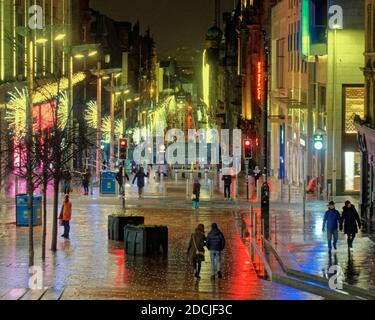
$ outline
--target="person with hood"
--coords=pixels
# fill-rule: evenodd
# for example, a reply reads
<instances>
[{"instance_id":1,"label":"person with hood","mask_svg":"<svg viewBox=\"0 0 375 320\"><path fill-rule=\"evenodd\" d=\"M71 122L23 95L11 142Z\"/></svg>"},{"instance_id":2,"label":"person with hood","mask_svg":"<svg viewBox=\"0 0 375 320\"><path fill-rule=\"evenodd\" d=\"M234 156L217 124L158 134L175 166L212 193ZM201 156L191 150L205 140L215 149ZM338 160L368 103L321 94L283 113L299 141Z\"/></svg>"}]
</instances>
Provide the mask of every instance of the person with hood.
<instances>
[{"instance_id":1,"label":"person with hood","mask_svg":"<svg viewBox=\"0 0 375 320\"><path fill-rule=\"evenodd\" d=\"M338 232L339 225L341 224L341 218L340 214L335 208L335 204L332 200L329 203L329 208L326 212L324 218L322 231L325 232L325 228L327 224L327 234L328 248L330 253L332 249L332 236L333 238L333 247L335 252L337 250Z\"/></svg>"},{"instance_id":2,"label":"person with hood","mask_svg":"<svg viewBox=\"0 0 375 320\"><path fill-rule=\"evenodd\" d=\"M212 230L208 233L207 240L207 248L210 254L211 268L211 279L215 281L216 269L217 269L218 278L222 279L221 264L221 253L225 247L225 239L223 234L218 227L217 223L213 223L211 229Z\"/></svg>"},{"instance_id":3,"label":"person with hood","mask_svg":"<svg viewBox=\"0 0 375 320\"><path fill-rule=\"evenodd\" d=\"M353 242L355 237L358 232L359 229L361 229L361 221L358 213L356 209L353 204L352 205L350 201L346 201L344 206L343 209L342 217L340 227L340 231L344 230L344 232L347 236L348 249L351 251L353 250Z\"/></svg>"},{"instance_id":4,"label":"person with hood","mask_svg":"<svg viewBox=\"0 0 375 320\"><path fill-rule=\"evenodd\" d=\"M139 199L141 199L143 194L143 190L145 183L145 178L148 177L149 173L145 174L143 166L142 168L141 166L139 170L136 174L133 179L132 183L133 185L135 181L137 178L137 183L138 189Z\"/></svg>"},{"instance_id":5,"label":"person with hood","mask_svg":"<svg viewBox=\"0 0 375 320\"><path fill-rule=\"evenodd\" d=\"M200 277L201 265L202 261L205 261L205 252L204 247L206 244L206 238L205 234L204 225L203 224L199 224L196 229L194 233L191 235L189 245L187 251L187 253L191 260L194 270L194 276L198 279L202 278Z\"/></svg>"},{"instance_id":6,"label":"person with hood","mask_svg":"<svg viewBox=\"0 0 375 320\"><path fill-rule=\"evenodd\" d=\"M201 186L198 180L195 180L193 187L192 198L193 203L193 207L195 210L199 209L200 193Z\"/></svg>"}]
</instances>

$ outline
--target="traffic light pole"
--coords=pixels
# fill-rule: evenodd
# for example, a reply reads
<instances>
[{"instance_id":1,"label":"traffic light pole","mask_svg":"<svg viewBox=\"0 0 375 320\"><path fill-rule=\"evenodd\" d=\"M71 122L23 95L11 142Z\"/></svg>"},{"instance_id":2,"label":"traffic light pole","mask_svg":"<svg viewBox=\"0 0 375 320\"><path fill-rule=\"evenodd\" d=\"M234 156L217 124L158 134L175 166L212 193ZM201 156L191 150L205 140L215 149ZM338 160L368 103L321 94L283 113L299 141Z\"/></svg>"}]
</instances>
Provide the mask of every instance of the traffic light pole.
<instances>
[{"instance_id":1,"label":"traffic light pole","mask_svg":"<svg viewBox=\"0 0 375 320\"><path fill-rule=\"evenodd\" d=\"M264 61L264 77L263 100L263 110L262 114L263 128L263 141L262 145L263 167L263 184L261 190L261 218L264 224L264 233L263 235L265 239L269 240L270 236L269 225L270 216L269 218L269 211L270 193L268 183L268 118L268 70L269 50L265 31L263 31L264 51L262 58Z\"/></svg>"}]
</instances>

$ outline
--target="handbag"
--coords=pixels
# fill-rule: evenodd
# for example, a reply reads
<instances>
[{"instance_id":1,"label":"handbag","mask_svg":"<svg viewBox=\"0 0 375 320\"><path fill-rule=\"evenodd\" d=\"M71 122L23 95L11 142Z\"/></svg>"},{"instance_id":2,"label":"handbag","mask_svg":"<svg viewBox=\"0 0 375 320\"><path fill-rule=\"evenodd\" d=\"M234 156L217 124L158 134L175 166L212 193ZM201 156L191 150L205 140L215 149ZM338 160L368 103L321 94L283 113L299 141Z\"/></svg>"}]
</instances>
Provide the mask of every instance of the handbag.
<instances>
[{"instance_id":1,"label":"handbag","mask_svg":"<svg viewBox=\"0 0 375 320\"><path fill-rule=\"evenodd\" d=\"M193 243L195 247L196 251L196 255L199 256L205 257L203 256L205 255L204 252L199 251L196 244L195 239L195 237L193 233L192 236Z\"/></svg>"},{"instance_id":2,"label":"handbag","mask_svg":"<svg viewBox=\"0 0 375 320\"><path fill-rule=\"evenodd\" d=\"M192 200L196 200L196 194L192 194L191 199Z\"/></svg>"}]
</instances>

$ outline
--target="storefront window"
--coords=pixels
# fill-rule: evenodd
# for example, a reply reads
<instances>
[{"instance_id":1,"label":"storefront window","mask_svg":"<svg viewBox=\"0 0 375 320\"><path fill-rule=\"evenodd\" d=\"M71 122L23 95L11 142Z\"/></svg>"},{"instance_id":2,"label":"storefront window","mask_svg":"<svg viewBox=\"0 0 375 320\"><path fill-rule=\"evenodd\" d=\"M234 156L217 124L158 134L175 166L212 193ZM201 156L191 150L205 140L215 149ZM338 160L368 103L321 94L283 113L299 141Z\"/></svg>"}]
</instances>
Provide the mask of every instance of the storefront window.
<instances>
[{"instance_id":1,"label":"storefront window","mask_svg":"<svg viewBox=\"0 0 375 320\"><path fill-rule=\"evenodd\" d=\"M345 87L345 129L345 133L352 134L357 133L354 124L354 116L357 115L364 119L364 106L365 100L364 95L365 91L364 87Z\"/></svg>"},{"instance_id":2,"label":"storefront window","mask_svg":"<svg viewBox=\"0 0 375 320\"><path fill-rule=\"evenodd\" d=\"M356 152L345 152L345 191L359 191L360 189L360 163L361 159L360 157L360 153Z\"/></svg>"}]
</instances>

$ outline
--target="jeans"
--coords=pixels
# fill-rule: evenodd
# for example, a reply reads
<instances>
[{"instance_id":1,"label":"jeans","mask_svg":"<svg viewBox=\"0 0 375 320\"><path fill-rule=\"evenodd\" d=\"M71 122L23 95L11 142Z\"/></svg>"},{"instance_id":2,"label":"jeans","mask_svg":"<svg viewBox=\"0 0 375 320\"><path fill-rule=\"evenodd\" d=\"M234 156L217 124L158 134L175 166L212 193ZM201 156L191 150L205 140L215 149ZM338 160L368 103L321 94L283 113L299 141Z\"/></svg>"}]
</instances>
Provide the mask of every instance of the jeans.
<instances>
[{"instance_id":1,"label":"jeans","mask_svg":"<svg viewBox=\"0 0 375 320\"><path fill-rule=\"evenodd\" d=\"M348 234L347 237L348 247L351 248L352 248L353 242L355 238L356 234L354 233L352 234Z\"/></svg>"},{"instance_id":2,"label":"jeans","mask_svg":"<svg viewBox=\"0 0 375 320\"><path fill-rule=\"evenodd\" d=\"M225 198L226 198L230 199L231 197L231 185L225 185L224 188L224 194Z\"/></svg>"},{"instance_id":3,"label":"jeans","mask_svg":"<svg viewBox=\"0 0 375 320\"><path fill-rule=\"evenodd\" d=\"M123 184L120 184L119 182L119 194L123 194Z\"/></svg>"},{"instance_id":4,"label":"jeans","mask_svg":"<svg viewBox=\"0 0 375 320\"><path fill-rule=\"evenodd\" d=\"M217 268L217 272L221 272L221 252L219 251L211 250L213 251L208 251L210 252L211 270L211 274L213 277L216 273L216 266Z\"/></svg>"},{"instance_id":5,"label":"jeans","mask_svg":"<svg viewBox=\"0 0 375 320\"><path fill-rule=\"evenodd\" d=\"M85 183L83 186L84 188L84 192L86 196L89 192L89 185Z\"/></svg>"},{"instance_id":6,"label":"jeans","mask_svg":"<svg viewBox=\"0 0 375 320\"><path fill-rule=\"evenodd\" d=\"M143 193L143 188L145 187L138 187L138 191L139 197L141 197Z\"/></svg>"},{"instance_id":7,"label":"jeans","mask_svg":"<svg viewBox=\"0 0 375 320\"><path fill-rule=\"evenodd\" d=\"M68 221L63 221L64 230L63 237L68 238L69 238L70 226L70 222Z\"/></svg>"},{"instance_id":8,"label":"jeans","mask_svg":"<svg viewBox=\"0 0 375 320\"><path fill-rule=\"evenodd\" d=\"M330 251L332 247L332 236L333 238L333 245L334 249L338 248L336 247L338 239L338 231L337 229L335 230L327 230L327 235L328 247Z\"/></svg>"},{"instance_id":9,"label":"jeans","mask_svg":"<svg viewBox=\"0 0 375 320\"><path fill-rule=\"evenodd\" d=\"M199 201L198 200L194 200L193 203L195 209L198 209L199 207Z\"/></svg>"}]
</instances>

